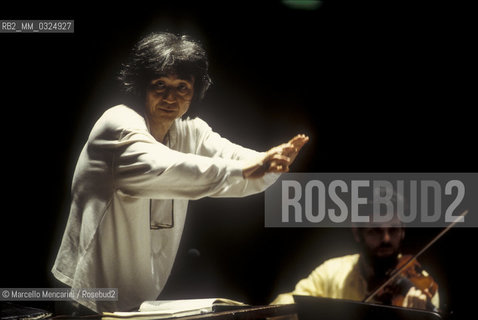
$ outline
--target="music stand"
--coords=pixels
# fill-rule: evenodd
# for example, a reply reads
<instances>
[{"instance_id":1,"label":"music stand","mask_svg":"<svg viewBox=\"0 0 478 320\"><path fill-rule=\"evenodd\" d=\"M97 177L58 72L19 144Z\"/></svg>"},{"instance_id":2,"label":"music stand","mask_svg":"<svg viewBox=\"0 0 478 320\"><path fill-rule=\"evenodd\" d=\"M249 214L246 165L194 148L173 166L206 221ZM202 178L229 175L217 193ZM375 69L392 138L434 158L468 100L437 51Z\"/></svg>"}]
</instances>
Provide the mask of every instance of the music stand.
<instances>
[{"instance_id":1,"label":"music stand","mask_svg":"<svg viewBox=\"0 0 478 320\"><path fill-rule=\"evenodd\" d=\"M437 313L428 311L390 306L376 304L364 303L356 301L336 299L318 297L293 295L297 308L298 320L344 320L348 319L361 320L381 320L385 319L390 320L440 320L441 316Z\"/></svg>"}]
</instances>

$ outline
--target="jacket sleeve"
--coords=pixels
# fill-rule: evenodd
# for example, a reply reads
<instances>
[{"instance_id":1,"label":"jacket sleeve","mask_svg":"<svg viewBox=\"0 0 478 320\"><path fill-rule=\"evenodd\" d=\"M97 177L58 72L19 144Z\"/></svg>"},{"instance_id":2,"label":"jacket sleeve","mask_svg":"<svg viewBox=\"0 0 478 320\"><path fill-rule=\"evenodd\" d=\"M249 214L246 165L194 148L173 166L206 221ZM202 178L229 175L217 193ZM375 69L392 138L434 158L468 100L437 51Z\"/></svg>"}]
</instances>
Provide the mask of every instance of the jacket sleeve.
<instances>
[{"instance_id":1,"label":"jacket sleeve","mask_svg":"<svg viewBox=\"0 0 478 320\"><path fill-rule=\"evenodd\" d=\"M201 120L190 128L190 132L185 132L194 148L189 153L176 151L155 140L146 127L143 117L124 106L120 106L108 110L96 123L91 133L87 145L88 171L109 170L112 183L114 190L126 196L142 198L165 199L197 199L208 196L215 197L240 197L263 191L277 179L270 177L251 182L243 178L242 171L245 165L245 160L259 153L237 146L214 134L215 139L205 139L208 133L212 133L209 127ZM210 147L211 143L218 143L219 148L215 149ZM203 130L204 124L209 130ZM222 140L220 144L217 139Z\"/></svg>"},{"instance_id":2,"label":"jacket sleeve","mask_svg":"<svg viewBox=\"0 0 478 320\"><path fill-rule=\"evenodd\" d=\"M196 153L208 157L243 161L244 164L261 156L262 152L258 152L254 150L233 143L212 130L207 123L199 119L195 119L198 140ZM263 191L277 180L280 174L276 173L267 173L263 178L257 179L245 179L240 183L234 185L225 193L216 196L229 196L233 194L250 194Z\"/></svg>"},{"instance_id":3,"label":"jacket sleeve","mask_svg":"<svg viewBox=\"0 0 478 320\"><path fill-rule=\"evenodd\" d=\"M234 195L231 189L245 181L242 175L243 162L238 160L206 157L199 155L175 151L156 141L148 132L140 130L124 130L113 157L113 174L115 182L115 189L121 193L134 197L145 197L159 199L175 198L180 199L196 199L208 196ZM243 194L234 194L238 197Z\"/></svg>"}]
</instances>

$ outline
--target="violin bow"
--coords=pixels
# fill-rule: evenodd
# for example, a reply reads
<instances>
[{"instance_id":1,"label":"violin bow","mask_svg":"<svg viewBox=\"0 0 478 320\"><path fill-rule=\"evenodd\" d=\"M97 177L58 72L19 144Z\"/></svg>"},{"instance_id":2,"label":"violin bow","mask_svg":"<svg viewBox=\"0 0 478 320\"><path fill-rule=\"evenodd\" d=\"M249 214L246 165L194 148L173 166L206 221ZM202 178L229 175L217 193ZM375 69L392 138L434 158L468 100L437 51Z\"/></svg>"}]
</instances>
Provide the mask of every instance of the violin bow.
<instances>
[{"instance_id":1,"label":"violin bow","mask_svg":"<svg viewBox=\"0 0 478 320\"><path fill-rule=\"evenodd\" d=\"M450 224L437 235L428 243L417 253L413 256L401 267L393 272L387 280L362 301L363 303L369 302L383 289L388 285L404 270L415 260L424 252L429 248L440 238L454 226L459 221L458 217L463 217L467 215L469 210L466 210L460 214L455 221Z\"/></svg>"}]
</instances>

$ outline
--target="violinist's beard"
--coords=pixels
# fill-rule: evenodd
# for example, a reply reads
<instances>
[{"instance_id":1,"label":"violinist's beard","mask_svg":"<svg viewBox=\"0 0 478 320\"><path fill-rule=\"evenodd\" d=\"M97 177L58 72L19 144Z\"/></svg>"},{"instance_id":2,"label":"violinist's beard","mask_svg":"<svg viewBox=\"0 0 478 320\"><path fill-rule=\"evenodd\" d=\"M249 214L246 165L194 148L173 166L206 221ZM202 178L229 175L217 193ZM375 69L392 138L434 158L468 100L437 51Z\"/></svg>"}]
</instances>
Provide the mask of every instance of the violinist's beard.
<instances>
[{"instance_id":1,"label":"violinist's beard","mask_svg":"<svg viewBox=\"0 0 478 320\"><path fill-rule=\"evenodd\" d=\"M388 244L384 244L380 246L375 250L366 250L364 247L363 253L365 257L374 271L375 277L379 278L383 278L387 277L387 273L391 270L394 269L398 262L398 256L399 250L397 249L393 250L392 254L385 256L381 256L376 253L377 250L383 248L394 248Z\"/></svg>"},{"instance_id":2,"label":"violinist's beard","mask_svg":"<svg viewBox=\"0 0 478 320\"><path fill-rule=\"evenodd\" d=\"M398 260L397 254L396 254L384 257L373 256L372 259L372 264L376 277L387 277L389 272L394 269L397 264Z\"/></svg>"}]
</instances>

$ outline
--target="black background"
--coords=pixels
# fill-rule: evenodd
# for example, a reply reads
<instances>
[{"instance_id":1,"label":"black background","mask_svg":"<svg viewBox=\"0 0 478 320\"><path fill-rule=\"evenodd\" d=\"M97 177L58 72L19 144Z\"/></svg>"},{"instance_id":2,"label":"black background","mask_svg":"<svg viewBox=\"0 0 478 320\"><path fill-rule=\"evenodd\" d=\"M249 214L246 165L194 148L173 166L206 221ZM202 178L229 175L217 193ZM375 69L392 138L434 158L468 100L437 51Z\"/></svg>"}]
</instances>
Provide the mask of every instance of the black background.
<instances>
[{"instance_id":1,"label":"black background","mask_svg":"<svg viewBox=\"0 0 478 320\"><path fill-rule=\"evenodd\" d=\"M210 73L214 83L203 101L190 111L201 116L220 134L238 143L261 151L283 142L297 133L309 134L310 141L294 164L293 171L314 172L476 172L475 142L476 128L473 113L476 103L472 91L476 76L472 15L474 9L457 2L435 1L369 2L324 1L317 10L296 10L276 1L261 5L258 1L155 3L137 1L113 6L96 4L50 6L40 4L0 10L0 19L75 19L75 34L0 34L1 145L3 210L1 219L2 255L1 287L49 287L51 269L68 214L70 184L76 159L93 123L106 108L117 103L115 76L119 65L134 42L149 31L165 30L190 34L204 43L210 57ZM327 258L356 251L349 229L264 229L264 194L242 199L207 199L191 202L181 247L163 298L226 297L254 304L268 304L278 293L292 290L295 283ZM476 229L452 229L423 256L421 261L438 282L445 309L460 318L473 311L472 291L477 284L473 259ZM414 253L440 230L408 230L404 251Z\"/></svg>"}]
</instances>

